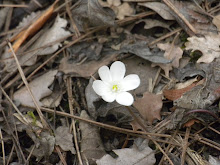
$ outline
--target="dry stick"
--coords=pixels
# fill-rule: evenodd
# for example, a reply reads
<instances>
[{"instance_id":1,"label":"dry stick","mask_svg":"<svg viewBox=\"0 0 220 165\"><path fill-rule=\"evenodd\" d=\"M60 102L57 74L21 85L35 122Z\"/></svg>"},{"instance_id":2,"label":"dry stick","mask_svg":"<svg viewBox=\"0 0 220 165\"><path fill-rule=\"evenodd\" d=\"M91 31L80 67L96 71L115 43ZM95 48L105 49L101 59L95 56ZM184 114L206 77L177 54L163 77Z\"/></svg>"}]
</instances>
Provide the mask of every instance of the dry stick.
<instances>
[{"instance_id":1,"label":"dry stick","mask_svg":"<svg viewBox=\"0 0 220 165\"><path fill-rule=\"evenodd\" d=\"M81 35L76 25L74 19L73 21L71 10L70 9L68 0L65 0L66 4L66 10L68 15L70 19L71 25L72 23L73 28L75 31L77 38Z\"/></svg>"},{"instance_id":2,"label":"dry stick","mask_svg":"<svg viewBox=\"0 0 220 165\"><path fill-rule=\"evenodd\" d=\"M197 33L196 30L189 22L184 16L184 15L180 13L176 7L169 1L171 0L161 0L178 16L179 19L180 17L180 21L185 23L190 30L195 34ZM191 35L193 34L188 34Z\"/></svg>"},{"instance_id":3,"label":"dry stick","mask_svg":"<svg viewBox=\"0 0 220 165\"><path fill-rule=\"evenodd\" d=\"M24 162L26 162L26 159L20 145L19 141L15 135L14 134L12 130L11 131L11 126L9 124L7 118L6 120L6 116L4 110L1 110L1 111L3 115L3 117L6 123L7 127L8 127L11 134L11 136L12 136L14 141L12 142L16 141L15 142L19 150L21 155Z\"/></svg>"},{"instance_id":4,"label":"dry stick","mask_svg":"<svg viewBox=\"0 0 220 165\"><path fill-rule=\"evenodd\" d=\"M2 151L3 163L5 165L6 162L5 157L5 153L4 142L1 129L0 127L0 136L2 148Z\"/></svg>"},{"instance_id":5,"label":"dry stick","mask_svg":"<svg viewBox=\"0 0 220 165\"><path fill-rule=\"evenodd\" d=\"M39 116L44 127L45 128L49 130L50 130L50 128L48 124L44 118L44 117L41 111L40 107L37 102L34 95L33 94L30 88L29 87L27 80L21 67L16 55L15 54L15 53L10 42L8 42L8 44L11 50L13 56L14 56L17 66L18 70L25 85L29 93L30 94L35 106L36 106L36 109Z\"/></svg>"},{"instance_id":6,"label":"dry stick","mask_svg":"<svg viewBox=\"0 0 220 165\"><path fill-rule=\"evenodd\" d=\"M155 40L148 44L148 46L151 46L161 41L161 40L165 40L164 39L169 37L175 34L176 33L181 31L182 29L183 28L178 28L170 32L163 36L162 36L159 38Z\"/></svg>"},{"instance_id":7,"label":"dry stick","mask_svg":"<svg viewBox=\"0 0 220 165\"><path fill-rule=\"evenodd\" d=\"M151 140L152 140L152 141L164 155L167 159L171 165L174 165L172 161L164 151L161 147L152 137L153 136L148 136L150 135L146 136ZM147 132L147 129L143 124L136 116L132 111L130 108L131 107L126 106L126 107L129 111L132 116L133 116L135 121Z\"/></svg>"},{"instance_id":8,"label":"dry stick","mask_svg":"<svg viewBox=\"0 0 220 165\"><path fill-rule=\"evenodd\" d=\"M36 147L36 145L35 143L31 150L29 154L25 163L25 165L28 165L29 163L29 161L33 152Z\"/></svg>"},{"instance_id":9,"label":"dry stick","mask_svg":"<svg viewBox=\"0 0 220 165\"><path fill-rule=\"evenodd\" d=\"M165 156L163 155L158 165L162 165L162 164L164 160ZM165 153L167 153L169 150L171 146L171 144L167 144L169 145L166 147ZM176 135L178 130L175 130L174 134L172 136L173 140ZM171 142L171 139L170 140Z\"/></svg>"},{"instance_id":10,"label":"dry stick","mask_svg":"<svg viewBox=\"0 0 220 165\"><path fill-rule=\"evenodd\" d=\"M207 127L216 133L220 135L220 132L212 127L210 126Z\"/></svg>"},{"instance_id":11,"label":"dry stick","mask_svg":"<svg viewBox=\"0 0 220 165\"><path fill-rule=\"evenodd\" d=\"M3 94L6 98L11 104L15 110L23 119L26 123L30 123L29 122L26 118L19 110L10 98L1 86L0 87L0 88Z\"/></svg>"},{"instance_id":12,"label":"dry stick","mask_svg":"<svg viewBox=\"0 0 220 165\"><path fill-rule=\"evenodd\" d=\"M67 80L67 90L68 98L70 113L72 115L74 115L73 101L72 90L72 82L71 77L68 77ZM80 165L84 165L83 164L81 156L79 149L77 138L76 134L77 132L76 133L75 119L72 118L72 123L73 133L75 145L76 150L78 159Z\"/></svg>"},{"instance_id":13,"label":"dry stick","mask_svg":"<svg viewBox=\"0 0 220 165\"><path fill-rule=\"evenodd\" d=\"M0 7L7 7L20 8L28 8L28 6L26 5L22 5L8 4L0 4Z\"/></svg>"},{"instance_id":14,"label":"dry stick","mask_svg":"<svg viewBox=\"0 0 220 165\"><path fill-rule=\"evenodd\" d=\"M89 123L97 126L100 127L107 129L108 129L122 133L127 134L129 134L133 136L137 136L138 134L141 135L149 135L153 136L160 137L170 138L172 136L170 135L162 134L152 133L140 131L135 131L127 129L117 127L106 124L105 124L91 120L85 119L78 116L69 114L64 112L56 111L56 114L59 115L70 118L72 118ZM41 107L42 111L44 111L50 113L54 113L54 110L47 108ZM32 108L31 106L30 108Z\"/></svg>"},{"instance_id":15,"label":"dry stick","mask_svg":"<svg viewBox=\"0 0 220 165\"><path fill-rule=\"evenodd\" d=\"M8 159L6 165L9 165L10 161L11 161L12 155L14 151L15 147L15 146L14 142L10 153L8 157Z\"/></svg>"},{"instance_id":16,"label":"dry stick","mask_svg":"<svg viewBox=\"0 0 220 165\"><path fill-rule=\"evenodd\" d=\"M59 156L61 161L63 164L63 165L67 165L66 161L60 150L61 149L57 146L55 146L56 152L57 150L58 156Z\"/></svg>"},{"instance_id":17,"label":"dry stick","mask_svg":"<svg viewBox=\"0 0 220 165\"><path fill-rule=\"evenodd\" d=\"M188 141L190 133L190 131L191 127L187 127L184 140L183 142L183 146L181 158L181 165L184 165L185 161L185 158L188 145Z\"/></svg>"}]
</instances>

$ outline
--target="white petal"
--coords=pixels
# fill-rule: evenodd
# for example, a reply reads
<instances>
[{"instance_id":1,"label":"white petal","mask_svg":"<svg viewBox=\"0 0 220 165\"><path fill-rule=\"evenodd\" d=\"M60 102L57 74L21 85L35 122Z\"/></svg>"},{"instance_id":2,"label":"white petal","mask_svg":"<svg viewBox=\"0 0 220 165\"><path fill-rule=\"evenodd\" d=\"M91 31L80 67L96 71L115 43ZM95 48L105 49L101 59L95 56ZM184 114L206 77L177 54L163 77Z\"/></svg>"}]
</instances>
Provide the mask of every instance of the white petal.
<instances>
[{"instance_id":1,"label":"white petal","mask_svg":"<svg viewBox=\"0 0 220 165\"><path fill-rule=\"evenodd\" d=\"M98 72L101 79L103 81L109 82L112 81L111 73L110 72L109 67L105 66L103 66L99 68Z\"/></svg>"},{"instance_id":2,"label":"white petal","mask_svg":"<svg viewBox=\"0 0 220 165\"><path fill-rule=\"evenodd\" d=\"M116 99L116 95L112 93L109 92L108 94L101 96L103 97L101 98L107 102L112 102Z\"/></svg>"},{"instance_id":3,"label":"white petal","mask_svg":"<svg viewBox=\"0 0 220 165\"><path fill-rule=\"evenodd\" d=\"M119 104L127 106L129 106L133 104L134 100L133 96L129 93L127 92L123 92L119 94L118 94L116 98L116 100Z\"/></svg>"},{"instance_id":4,"label":"white petal","mask_svg":"<svg viewBox=\"0 0 220 165\"><path fill-rule=\"evenodd\" d=\"M94 81L92 86L94 90L98 95L102 96L108 94L110 90L109 89L107 85L100 80L96 80Z\"/></svg>"},{"instance_id":5,"label":"white petal","mask_svg":"<svg viewBox=\"0 0 220 165\"><path fill-rule=\"evenodd\" d=\"M115 81L122 80L124 77L126 69L124 63L120 62L121 61L117 61L113 63L110 68L111 76L113 81Z\"/></svg>"},{"instance_id":6,"label":"white petal","mask_svg":"<svg viewBox=\"0 0 220 165\"><path fill-rule=\"evenodd\" d=\"M140 79L138 75L134 74L129 74L131 75L127 75L121 82L122 89L123 91L127 91L135 89L140 85Z\"/></svg>"}]
</instances>

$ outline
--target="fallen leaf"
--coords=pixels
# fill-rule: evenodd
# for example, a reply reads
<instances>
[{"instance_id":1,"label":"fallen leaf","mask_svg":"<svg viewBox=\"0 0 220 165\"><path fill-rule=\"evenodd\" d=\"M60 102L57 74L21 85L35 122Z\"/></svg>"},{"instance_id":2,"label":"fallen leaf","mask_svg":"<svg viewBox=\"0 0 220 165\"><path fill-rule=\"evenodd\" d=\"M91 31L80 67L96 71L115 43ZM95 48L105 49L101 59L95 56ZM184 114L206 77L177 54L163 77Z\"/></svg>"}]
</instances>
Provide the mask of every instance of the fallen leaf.
<instances>
[{"instance_id":1,"label":"fallen leaf","mask_svg":"<svg viewBox=\"0 0 220 165\"><path fill-rule=\"evenodd\" d=\"M113 26L114 25L115 17L114 12L109 8L107 9L102 7L99 2L98 0L82 0L76 5L78 6L74 7L72 11L73 17L76 23L78 28L81 27L83 30L85 26L89 26L84 24L88 23L89 25L96 26L105 25L109 25Z\"/></svg>"},{"instance_id":2,"label":"fallen leaf","mask_svg":"<svg viewBox=\"0 0 220 165\"><path fill-rule=\"evenodd\" d=\"M198 50L202 52L203 55L197 61L197 63L203 63L201 62L207 63L211 63L215 58L219 58L220 56L220 52L219 54L220 48L219 50L220 42L220 35L218 35L210 33L211 34L206 35L203 37L199 37L193 36L188 38L188 42L185 43L186 48L184 49L188 50L192 49L192 51Z\"/></svg>"},{"instance_id":3,"label":"fallen leaf","mask_svg":"<svg viewBox=\"0 0 220 165\"><path fill-rule=\"evenodd\" d=\"M59 70L60 71L64 72L66 74L71 74L71 76L78 77L83 77L88 78L92 76L100 67L104 65L108 65L109 63L115 59L118 54L114 54L112 55L107 55L107 56L103 58L98 61L94 61L94 60L86 62L82 63L84 64L80 64L73 62L72 62L70 58L66 57L63 58L60 63Z\"/></svg>"},{"instance_id":4,"label":"fallen leaf","mask_svg":"<svg viewBox=\"0 0 220 165\"><path fill-rule=\"evenodd\" d=\"M154 151L148 146L148 142L145 138L145 140L136 144L132 144L134 145L130 148L126 148L122 149L112 150L119 156L115 159L111 156L108 154L107 154L100 159L96 161L97 165L127 165L131 164L140 165L154 165L156 161ZM141 139L138 138L136 141Z\"/></svg>"},{"instance_id":5,"label":"fallen leaf","mask_svg":"<svg viewBox=\"0 0 220 165\"><path fill-rule=\"evenodd\" d=\"M217 29L213 26L208 17L203 14L201 14L201 12L198 8L198 6L194 3L193 2L181 1L170 0L171 2L177 10L180 13L184 16L186 20L188 20L191 25L195 28L198 33L202 34L206 34L210 31L212 31ZM176 20L184 29L185 27L182 20L175 14L173 12L168 6L161 2L145 2L143 3L138 3L139 5L144 6L153 10L160 15L163 19L168 20Z\"/></svg>"},{"instance_id":6,"label":"fallen leaf","mask_svg":"<svg viewBox=\"0 0 220 165\"><path fill-rule=\"evenodd\" d=\"M215 157L211 155L209 155L209 161L210 165L219 165L220 163L220 159L217 157Z\"/></svg>"},{"instance_id":7,"label":"fallen leaf","mask_svg":"<svg viewBox=\"0 0 220 165\"><path fill-rule=\"evenodd\" d=\"M159 14L163 19L168 20L175 20L174 16L170 13L170 9L163 3L157 2L146 2L144 3L137 3L139 4L137 5L144 6L153 10Z\"/></svg>"},{"instance_id":8,"label":"fallen leaf","mask_svg":"<svg viewBox=\"0 0 220 165\"><path fill-rule=\"evenodd\" d=\"M106 154L106 153L103 146L99 131L99 128L90 124L86 122L80 121L79 123L79 127L81 131L81 142L80 144L82 157L85 162L89 160L89 164L94 164L96 160L101 158L102 156ZM81 112L80 117L84 118L85 119L92 120L88 115L86 111L84 110L82 111Z\"/></svg>"},{"instance_id":9,"label":"fallen leaf","mask_svg":"<svg viewBox=\"0 0 220 165\"><path fill-rule=\"evenodd\" d=\"M56 145L59 145L60 146L62 150L67 151L71 151L72 154L76 154L75 147L74 149L73 143L74 145L73 140L73 135L69 133L69 128L65 126L62 126L58 127L55 131L55 141Z\"/></svg>"},{"instance_id":10,"label":"fallen leaf","mask_svg":"<svg viewBox=\"0 0 220 165\"><path fill-rule=\"evenodd\" d=\"M38 19L25 30L23 30L19 35L18 33L19 38L18 39L16 35L15 38L17 38L17 39L13 45L13 48L16 53L22 43L28 38L28 36L35 34L45 23L50 17L52 14L54 10L56 3L57 5L58 0L56 0L49 9L46 10ZM13 41L14 41L14 38L10 39Z\"/></svg>"},{"instance_id":11,"label":"fallen leaf","mask_svg":"<svg viewBox=\"0 0 220 165\"><path fill-rule=\"evenodd\" d=\"M212 23L216 26L219 31L220 31L220 15L216 15L216 17L215 15L212 21Z\"/></svg>"},{"instance_id":12,"label":"fallen leaf","mask_svg":"<svg viewBox=\"0 0 220 165\"><path fill-rule=\"evenodd\" d=\"M137 55L137 56L149 61L153 62L154 63L170 63L171 61L163 57L163 53L162 51L154 50L150 50L148 46L147 45L148 43L144 41L137 41L133 44L129 44L121 47L121 50L118 50L122 53L131 53Z\"/></svg>"},{"instance_id":13,"label":"fallen leaf","mask_svg":"<svg viewBox=\"0 0 220 165\"><path fill-rule=\"evenodd\" d=\"M134 14L135 12L134 8L130 7L132 6L128 4L130 3L125 2L123 3L122 4L118 6L113 9L114 10L116 14L118 19L121 20L125 18L125 16L130 16Z\"/></svg>"},{"instance_id":14,"label":"fallen leaf","mask_svg":"<svg viewBox=\"0 0 220 165\"><path fill-rule=\"evenodd\" d=\"M57 42L57 41L67 37L70 35L70 32L64 29L65 28L67 24L67 20L66 20L62 18L58 15L52 27L45 31L30 48L28 48L27 52L30 52L28 53L22 54L22 56L17 56L19 60L19 62L21 66L30 66L36 63L37 57L39 55L46 55L54 53L58 48L62 46L60 42ZM6 48L5 52L2 57L1 57L5 64L5 69L9 72L11 72L18 68L17 67L17 66L14 59L12 57L11 59L11 54ZM49 45L46 47L44 46Z\"/></svg>"},{"instance_id":15,"label":"fallen leaf","mask_svg":"<svg viewBox=\"0 0 220 165\"><path fill-rule=\"evenodd\" d=\"M137 109L144 119L148 121L151 125L153 123L154 119L158 119L159 120L161 119L160 112L162 108L163 103L162 100L162 95L157 95L149 92L145 92L142 98L138 98L133 104L136 109Z\"/></svg>"},{"instance_id":16,"label":"fallen leaf","mask_svg":"<svg viewBox=\"0 0 220 165\"><path fill-rule=\"evenodd\" d=\"M172 22L168 22L167 20L167 22L155 19L143 19L139 21L134 24L137 24L141 22L144 22L145 23L144 28L145 29L150 29L156 27L162 27L168 29L170 29L170 24L171 26Z\"/></svg>"},{"instance_id":17,"label":"fallen leaf","mask_svg":"<svg viewBox=\"0 0 220 165\"><path fill-rule=\"evenodd\" d=\"M186 123L182 126L184 127L190 127L196 123L200 123L200 121L196 119L192 119L190 120Z\"/></svg>"},{"instance_id":18,"label":"fallen leaf","mask_svg":"<svg viewBox=\"0 0 220 165\"><path fill-rule=\"evenodd\" d=\"M38 77L29 83L29 87L31 90L39 106L40 106L44 105L39 101L43 98L51 94L53 92L48 88L54 80L56 73L57 75L57 70L52 70L54 71L50 71L39 77ZM26 106L35 107L35 105L26 87L22 87L22 88L15 92L13 96L14 100L20 101L21 105Z\"/></svg>"},{"instance_id":19,"label":"fallen leaf","mask_svg":"<svg viewBox=\"0 0 220 165\"><path fill-rule=\"evenodd\" d=\"M159 64L155 63L151 65L153 66L157 66L157 65L161 67L164 71L166 76L169 77L169 71L172 70L173 67L178 68L179 66L179 61L182 57L183 53L183 51L180 47L173 45L169 43L164 43L166 44L157 44L157 47L160 48L160 49L165 51L164 56L167 59L173 62L169 63L170 64Z\"/></svg>"},{"instance_id":20,"label":"fallen leaf","mask_svg":"<svg viewBox=\"0 0 220 165\"><path fill-rule=\"evenodd\" d=\"M10 8L8 7L3 7L5 8L1 8L0 11L0 29L2 29L2 28L5 23L5 21L6 19Z\"/></svg>"},{"instance_id":21,"label":"fallen leaf","mask_svg":"<svg viewBox=\"0 0 220 165\"><path fill-rule=\"evenodd\" d=\"M175 89L165 90L163 91L163 95L168 99L173 101L179 99L182 95L188 91L189 91L194 87L197 85L199 85L205 82L203 81L205 80L202 80L198 82L195 82L186 87L179 89Z\"/></svg>"}]
</instances>

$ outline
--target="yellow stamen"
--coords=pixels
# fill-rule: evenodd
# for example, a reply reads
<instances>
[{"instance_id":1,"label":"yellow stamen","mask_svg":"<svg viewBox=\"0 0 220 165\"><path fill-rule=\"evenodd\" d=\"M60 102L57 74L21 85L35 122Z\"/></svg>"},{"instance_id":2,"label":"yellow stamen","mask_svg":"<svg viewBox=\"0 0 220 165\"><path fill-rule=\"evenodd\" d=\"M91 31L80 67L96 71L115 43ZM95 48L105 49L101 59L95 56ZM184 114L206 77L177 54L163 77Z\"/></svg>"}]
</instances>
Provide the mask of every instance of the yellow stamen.
<instances>
[{"instance_id":1,"label":"yellow stamen","mask_svg":"<svg viewBox=\"0 0 220 165\"><path fill-rule=\"evenodd\" d=\"M119 91L118 90L118 86L117 85L113 85L112 90L115 92Z\"/></svg>"}]
</instances>

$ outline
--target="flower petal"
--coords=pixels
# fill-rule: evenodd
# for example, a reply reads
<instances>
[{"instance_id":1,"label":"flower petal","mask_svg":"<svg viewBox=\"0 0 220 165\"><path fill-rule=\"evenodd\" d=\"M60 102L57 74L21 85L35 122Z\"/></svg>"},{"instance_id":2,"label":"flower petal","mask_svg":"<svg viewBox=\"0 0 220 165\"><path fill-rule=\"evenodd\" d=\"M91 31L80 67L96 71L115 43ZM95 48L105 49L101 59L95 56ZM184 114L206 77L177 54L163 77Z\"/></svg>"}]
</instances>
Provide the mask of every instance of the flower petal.
<instances>
[{"instance_id":1,"label":"flower petal","mask_svg":"<svg viewBox=\"0 0 220 165\"><path fill-rule=\"evenodd\" d=\"M112 102L116 99L116 95L110 92L107 94L102 96L102 99L107 102Z\"/></svg>"},{"instance_id":2,"label":"flower petal","mask_svg":"<svg viewBox=\"0 0 220 165\"><path fill-rule=\"evenodd\" d=\"M105 83L100 80L96 80L94 81L92 86L94 90L98 95L102 96L108 94L110 91L108 87Z\"/></svg>"},{"instance_id":3,"label":"flower petal","mask_svg":"<svg viewBox=\"0 0 220 165\"><path fill-rule=\"evenodd\" d=\"M119 104L127 106L129 106L133 104L134 100L133 96L129 93L127 92L123 92L119 94L118 94L116 98L116 100Z\"/></svg>"},{"instance_id":4,"label":"flower petal","mask_svg":"<svg viewBox=\"0 0 220 165\"><path fill-rule=\"evenodd\" d=\"M134 74L129 74L131 75L127 75L121 82L121 85L123 89L123 91L127 91L135 89L140 85L140 79L138 75Z\"/></svg>"},{"instance_id":5,"label":"flower petal","mask_svg":"<svg viewBox=\"0 0 220 165\"><path fill-rule=\"evenodd\" d=\"M111 73L110 72L109 67L105 66L103 66L99 68L98 72L101 79L103 81L109 82L112 81Z\"/></svg>"},{"instance_id":6,"label":"flower petal","mask_svg":"<svg viewBox=\"0 0 220 165\"><path fill-rule=\"evenodd\" d=\"M113 63L110 68L111 76L113 81L115 81L122 80L124 77L126 69L124 63L120 62L121 61L117 61Z\"/></svg>"}]
</instances>

